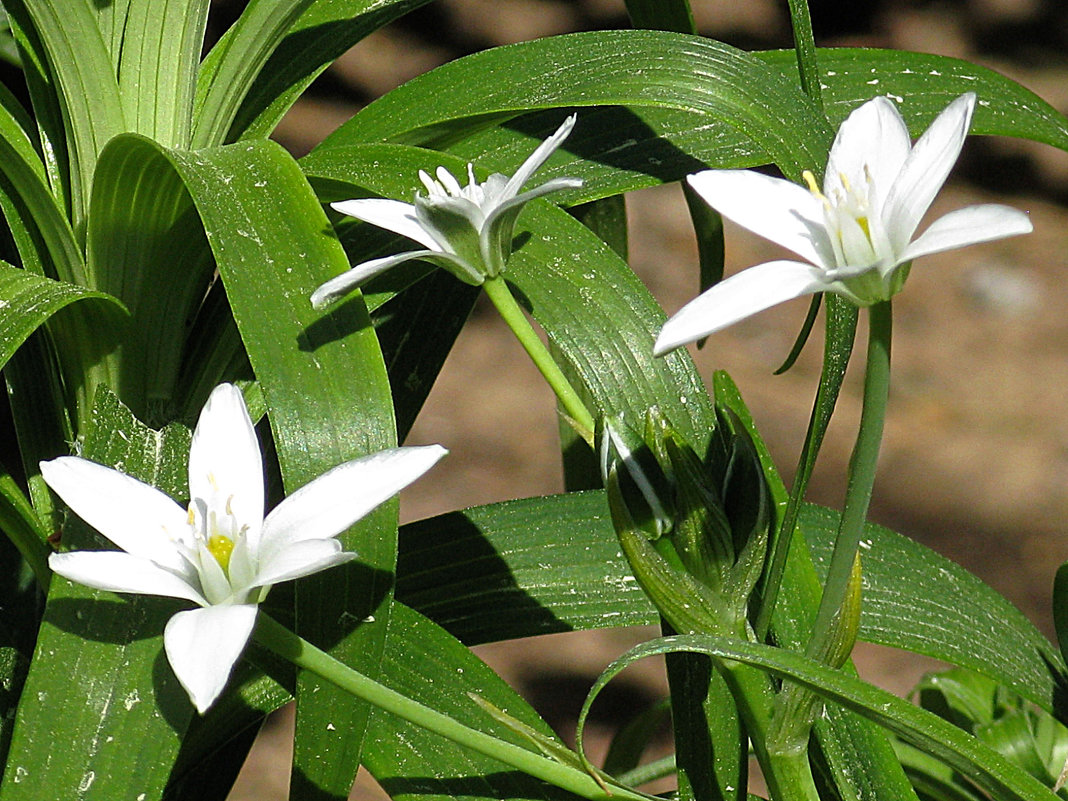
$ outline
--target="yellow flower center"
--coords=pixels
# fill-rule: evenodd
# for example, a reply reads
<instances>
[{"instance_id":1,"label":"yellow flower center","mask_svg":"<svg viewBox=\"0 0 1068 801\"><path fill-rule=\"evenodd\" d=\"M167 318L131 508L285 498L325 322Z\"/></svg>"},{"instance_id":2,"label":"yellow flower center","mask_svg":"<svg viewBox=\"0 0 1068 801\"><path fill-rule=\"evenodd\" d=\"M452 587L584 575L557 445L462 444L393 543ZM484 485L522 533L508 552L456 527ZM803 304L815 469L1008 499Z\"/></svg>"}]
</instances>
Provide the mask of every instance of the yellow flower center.
<instances>
[{"instance_id":1,"label":"yellow flower center","mask_svg":"<svg viewBox=\"0 0 1068 801\"><path fill-rule=\"evenodd\" d=\"M215 534L209 537L207 545L208 550L222 567L224 571L228 569L228 567L232 552L235 546L234 542L228 537L219 534Z\"/></svg>"}]
</instances>

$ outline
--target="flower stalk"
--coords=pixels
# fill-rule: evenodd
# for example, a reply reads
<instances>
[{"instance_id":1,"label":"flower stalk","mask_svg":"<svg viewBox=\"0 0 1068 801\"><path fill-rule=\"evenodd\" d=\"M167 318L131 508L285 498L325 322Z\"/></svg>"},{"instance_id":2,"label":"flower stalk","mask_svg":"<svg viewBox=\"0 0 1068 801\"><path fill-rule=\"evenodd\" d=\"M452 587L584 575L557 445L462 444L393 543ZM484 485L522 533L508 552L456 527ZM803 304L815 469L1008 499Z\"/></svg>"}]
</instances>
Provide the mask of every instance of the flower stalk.
<instances>
[{"instance_id":1,"label":"flower stalk","mask_svg":"<svg viewBox=\"0 0 1068 801\"><path fill-rule=\"evenodd\" d=\"M545 345L533 330L526 316L511 292L502 276L485 279L482 285L485 292L515 336L556 395L575 429L592 448L594 436L595 423L592 415Z\"/></svg>"},{"instance_id":2,"label":"flower stalk","mask_svg":"<svg viewBox=\"0 0 1068 801\"><path fill-rule=\"evenodd\" d=\"M810 656L822 652L834 629L834 619L846 598L872 494L883 431L890 383L890 366L892 323L892 308L890 300L872 305L869 310L869 332L863 402L860 425L849 465L849 475L845 500L822 598L808 650Z\"/></svg>"}]
</instances>

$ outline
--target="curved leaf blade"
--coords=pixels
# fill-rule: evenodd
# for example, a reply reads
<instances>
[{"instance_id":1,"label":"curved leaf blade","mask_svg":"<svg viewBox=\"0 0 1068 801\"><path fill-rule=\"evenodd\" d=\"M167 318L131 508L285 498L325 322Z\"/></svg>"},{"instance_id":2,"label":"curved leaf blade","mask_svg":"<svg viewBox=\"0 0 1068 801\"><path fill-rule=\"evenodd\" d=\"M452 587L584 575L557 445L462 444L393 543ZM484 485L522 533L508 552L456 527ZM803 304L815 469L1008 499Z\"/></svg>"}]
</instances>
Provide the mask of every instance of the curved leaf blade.
<instances>
[{"instance_id":1,"label":"curved leaf blade","mask_svg":"<svg viewBox=\"0 0 1068 801\"><path fill-rule=\"evenodd\" d=\"M170 152L203 221L241 334L266 401L285 488L291 492L338 463L396 444L390 393L381 354L361 299L357 296L325 316L313 310L308 299L314 288L348 264L322 210L295 161L275 143L263 141L192 152ZM372 676L377 675L388 624L396 543L396 503L386 503L341 537L346 549L358 552L361 560L303 580L297 587L297 630L303 637L326 646L333 655ZM294 792L347 793L356 773L368 709L344 694L303 675L299 680Z\"/></svg>"},{"instance_id":2,"label":"curved leaf blade","mask_svg":"<svg viewBox=\"0 0 1068 801\"><path fill-rule=\"evenodd\" d=\"M888 729L909 743L947 763L999 800L1046 801L1053 797L1050 789L996 751L947 721L900 698L840 671L831 669L799 654L765 645L726 638L697 635L677 635L641 644L610 665L591 689L583 713L602 687L626 666L643 657L676 652L703 653L721 661L738 662L765 670L772 675L798 684Z\"/></svg>"},{"instance_id":3,"label":"curved leaf blade","mask_svg":"<svg viewBox=\"0 0 1068 801\"><path fill-rule=\"evenodd\" d=\"M496 48L454 61L415 79L373 102L326 139L319 148L374 141L441 146L470 132L535 109L578 106L616 106L647 107L704 113L728 136L736 130L771 155L785 173L799 179L801 172L824 164L832 132L822 116L794 84L744 52L710 40L666 32L631 30L570 34ZM576 142L568 142L563 148L570 150Z\"/></svg>"}]
</instances>

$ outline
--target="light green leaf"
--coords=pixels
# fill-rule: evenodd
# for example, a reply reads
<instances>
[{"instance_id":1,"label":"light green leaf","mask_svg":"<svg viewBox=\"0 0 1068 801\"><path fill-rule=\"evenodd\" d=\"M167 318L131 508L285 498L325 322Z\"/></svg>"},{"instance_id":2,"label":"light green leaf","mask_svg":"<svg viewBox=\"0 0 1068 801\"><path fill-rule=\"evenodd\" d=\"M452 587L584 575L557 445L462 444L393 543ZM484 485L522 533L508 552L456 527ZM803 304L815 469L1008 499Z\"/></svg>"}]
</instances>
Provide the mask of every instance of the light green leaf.
<instances>
[{"instance_id":1,"label":"light green leaf","mask_svg":"<svg viewBox=\"0 0 1068 801\"><path fill-rule=\"evenodd\" d=\"M127 129L116 77L107 48L97 24L91 0L74 0L61 4L46 0L23 0L47 55L49 72L60 94L60 102L69 132L68 149L71 181L72 223L76 234L82 233L97 157L111 137Z\"/></svg>"},{"instance_id":2,"label":"light green leaf","mask_svg":"<svg viewBox=\"0 0 1068 801\"><path fill-rule=\"evenodd\" d=\"M223 144L232 122L244 98L269 57L297 19L316 0L250 0L238 20L214 47L201 65L197 82L192 147L197 148Z\"/></svg>"},{"instance_id":3,"label":"light green leaf","mask_svg":"<svg viewBox=\"0 0 1068 801\"><path fill-rule=\"evenodd\" d=\"M956 97L966 92L976 92L979 96L970 133L977 134L1023 137L1068 150L1068 119L1042 99L1016 82L992 70L961 59L912 52L859 48L821 48L817 50L826 113L834 125L838 125L857 105L877 95L888 95L897 103L911 130L916 136ZM787 74L797 74L793 51L769 51L753 55Z\"/></svg>"},{"instance_id":4,"label":"light green leaf","mask_svg":"<svg viewBox=\"0 0 1068 801\"><path fill-rule=\"evenodd\" d=\"M176 147L188 146L191 134L192 112L197 70L204 41L209 0L127 0L121 3L106 3L105 7L114 5L113 15L118 18L124 5L129 7L120 26L113 25L111 47L113 57L117 57L117 72L128 130L146 135L165 146Z\"/></svg>"},{"instance_id":5,"label":"light green leaf","mask_svg":"<svg viewBox=\"0 0 1068 801\"><path fill-rule=\"evenodd\" d=\"M315 0L290 27L286 36L271 55L246 95L226 137L226 141L265 137L273 130L287 110L320 73L339 56L369 34L414 9L426 4L430 0Z\"/></svg>"},{"instance_id":6,"label":"light green leaf","mask_svg":"<svg viewBox=\"0 0 1068 801\"><path fill-rule=\"evenodd\" d=\"M101 155L95 180L88 231L88 265L90 285L119 297L130 309L131 322L124 334L121 347L109 356L107 366L109 384L135 413L153 425L175 418L175 407L181 405L183 388L176 385L190 325L210 283L215 266L197 210L174 164L182 161L153 140L134 134L123 134L112 140Z\"/></svg>"}]
</instances>

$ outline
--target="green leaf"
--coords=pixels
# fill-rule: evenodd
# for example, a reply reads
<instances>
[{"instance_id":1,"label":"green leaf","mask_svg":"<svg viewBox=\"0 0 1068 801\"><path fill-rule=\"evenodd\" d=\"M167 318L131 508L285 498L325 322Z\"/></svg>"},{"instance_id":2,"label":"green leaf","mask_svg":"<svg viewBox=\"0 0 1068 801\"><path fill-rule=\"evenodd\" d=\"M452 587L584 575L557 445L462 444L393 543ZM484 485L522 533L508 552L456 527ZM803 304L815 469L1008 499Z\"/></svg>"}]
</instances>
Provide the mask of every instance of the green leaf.
<instances>
[{"instance_id":1,"label":"green leaf","mask_svg":"<svg viewBox=\"0 0 1068 801\"><path fill-rule=\"evenodd\" d=\"M115 72L89 0L71 0L61 6L49 0L23 0L47 54L48 68L60 94L65 122L69 130L68 153L70 163L73 227L76 233L82 230L97 158L106 143L115 135L127 129Z\"/></svg>"},{"instance_id":2,"label":"green leaf","mask_svg":"<svg viewBox=\"0 0 1068 801\"><path fill-rule=\"evenodd\" d=\"M690 34L697 34L689 0L626 0L626 7L632 23L635 27L674 31Z\"/></svg>"},{"instance_id":3,"label":"green leaf","mask_svg":"<svg viewBox=\"0 0 1068 801\"><path fill-rule=\"evenodd\" d=\"M787 679L888 729L909 743L947 763L1000 801L1020 800L1047 801L1052 797L1049 789L989 747L941 718L885 691L790 651L745 641L702 635L678 635L648 642L635 647L608 667L593 686L580 715L580 725L599 690L626 666L643 657L674 652L704 653L721 661L738 662L760 668L781 679Z\"/></svg>"},{"instance_id":4,"label":"green leaf","mask_svg":"<svg viewBox=\"0 0 1068 801\"><path fill-rule=\"evenodd\" d=\"M120 596L53 579L34 655L19 706L11 746L0 794L5 800L38 799L43 786L52 797L86 799L159 798L194 710L163 656L162 633L167 619L177 610L173 600L138 596ZM173 425L159 432L146 428L106 390L100 391L81 455L99 463L118 467L181 500L187 495L186 465L190 441L189 429ZM63 531L63 546L100 548L104 540L71 515ZM56 719L63 720L63 748L56 748Z\"/></svg>"},{"instance_id":5,"label":"green leaf","mask_svg":"<svg viewBox=\"0 0 1068 801\"><path fill-rule=\"evenodd\" d=\"M4 310L0 317L0 367L6 364L16 350L34 331L62 309L75 301L89 299L107 302L99 309L98 324L107 329L109 316L111 328L115 326L115 319L122 315L123 305L110 295L71 284L52 280L12 266L0 261L0 309Z\"/></svg>"},{"instance_id":6,"label":"green leaf","mask_svg":"<svg viewBox=\"0 0 1068 801\"><path fill-rule=\"evenodd\" d=\"M192 146L196 148L223 144L232 122L251 85L294 22L316 0L250 0L238 20L208 54L200 68L196 91L195 112Z\"/></svg>"},{"instance_id":7,"label":"green leaf","mask_svg":"<svg viewBox=\"0 0 1068 801\"><path fill-rule=\"evenodd\" d=\"M390 392L380 351L361 299L356 295L326 315L313 310L308 299L315 287L347 267L347 261L320 206L297 165L277 144L262 141L188 153L170 152L204 223L247 352L263 391L286 490L291 492L339 463L395 444ZM297 588L297 632L368 675L376 676L387 629L395 551L396 504L389 502L341 537L345 548L360 553L360 561L303 580ZM293 797L319 792L345 795L355 777L368 709L345 694L302 676L297 688L298 710Z\"/></svg>"},{"instance_id":8,"label":"green leaf","mask_svg":"<svg viewBox=\"0 0 1068 801\"><path fill-rule=\"evenodd\" d=\"M1068 119L1039 97L1016 82L992 70L961 59L905 51L852 48L821 48L817 52L826 114L836 126L859 104L877 95L888 95L896 101L912 132L917 135L956 97L966 92L976 92L979 96L970 133L1021 137L1068 149ZM755 54L759 59L787 74L797 74L794 51L770 51Z\"/></svg>"},{"instance_id":9,"label":"green leaf","mask_svg":"<svg viewBox=\"0 0 1068 801\"><path fill-rule=\"evenodd\" d=\"M238 111L226 137L227 141L265 137L270 134L288 109L320 73L340 55L355 45L366 36L412 10L426 4L430 0L315 0L290 27L286 36L279 44L253 82Z\"/></svg>"},{"instance_id":10,"label":"green leaf","mask_svg":"<svg viewBox=\"0 0 1068 801\"><path fill-rule=\"evenodd\" d=\"M414 79L366 107L324 141L319 148L374 141L443 146L476 130L535 109L578 106L620 106L681 111L706 115L710 128L701 135L714 138L721 133L737 142L738 132L763 150L788 175L799 179L802 170L823 166L832 134L824 119L790 81L773 73L750 54L713 41L666 32L629 30L570 34L487 50L450 63ZM570 151L582 151L584 117L575 135L563 146Z\"/></svg>"},{"instance_id":11,"label":"green leaf","mask_svg":"<svg viewBox=\"0 0 1068 801\"><path fill-rule=\"evenodd\" d=\"M173 419L183 397L177 381L191 321L204 297L215 268L200 216L174 165L182 161L155 141L135 134L122 134L111 141L101 155L95 180L88 231L88 264L90 285L115 295L127 305L132 316L119 349L110 356L106 366L108 383L134 412L151 424Z\"/></svg>"},{"instance_id":12,"label":"green leaf","mask_svg":"<svg viewBox=\"0 0 1068 801\"><path fill-rule=\"evenodd\" d=\"M76 283L85 284L85 270L80 250L68 223L49 190L45 169L27 129L23 111L15 99L4 90L0 90L0 170L10 187L4 207L4 213L15 240L24 266L36 272Z\"/></svg>"},{"instance_id":13,"label":"green leaf","mask_svg":"<svg viewBox=\"0 0 1068 801\"><path fill-rule=\"evenodd\" d=\"M111 51L118 59L119 86L129 130L146 135L165 146L176 147L188 146L190 140L194 91L207 20L209 0L125 0L125 3L104 4L129 7L121 26L113 26ZM117 48L116 39L122 44Z\"/></svg>"}]
</instances>

